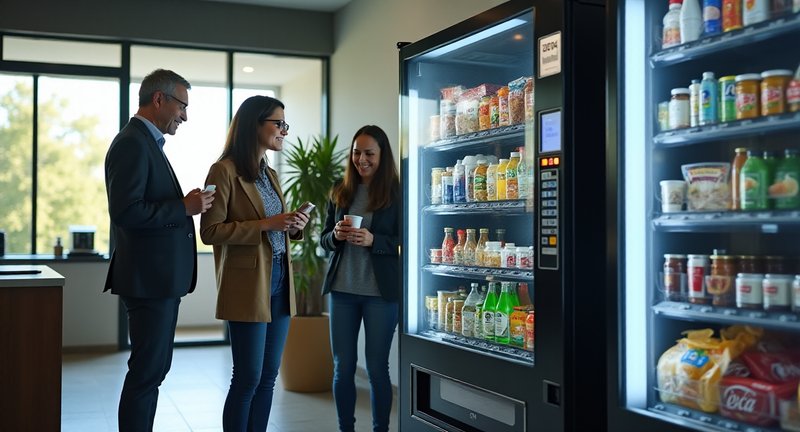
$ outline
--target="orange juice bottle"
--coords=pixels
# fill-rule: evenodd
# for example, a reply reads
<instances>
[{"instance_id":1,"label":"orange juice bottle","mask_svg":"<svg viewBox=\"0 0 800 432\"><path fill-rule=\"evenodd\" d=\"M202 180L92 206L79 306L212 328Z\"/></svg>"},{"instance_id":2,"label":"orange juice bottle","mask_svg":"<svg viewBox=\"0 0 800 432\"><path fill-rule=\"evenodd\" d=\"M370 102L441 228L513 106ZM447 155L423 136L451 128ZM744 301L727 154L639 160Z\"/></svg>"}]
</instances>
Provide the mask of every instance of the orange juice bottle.
<instances>
[{"instance_id":1,"label":"orange juice bottle","mask_svg":"<svg viewBox=\"0 0 800 432\"><path fill-rule=\"evenodd\" d=\"M513 200L519 199L519 182L517 169L520 161L521 156L519 152L511 152L511 157L506 168L506 199Z\"/></svg>"},{"instance_id":2,"label":"orange juice bottle","mask_svg":"<svg viewBox=\"0 0 800 432\"><path fill-rule=\"evenodd\" d=\"M503 200L507 199L507 182L506 169L510 159L499 159L499 162L497 166L495 175L496 181L496 194L497 200Z\"/></svg>"}]
</instances>

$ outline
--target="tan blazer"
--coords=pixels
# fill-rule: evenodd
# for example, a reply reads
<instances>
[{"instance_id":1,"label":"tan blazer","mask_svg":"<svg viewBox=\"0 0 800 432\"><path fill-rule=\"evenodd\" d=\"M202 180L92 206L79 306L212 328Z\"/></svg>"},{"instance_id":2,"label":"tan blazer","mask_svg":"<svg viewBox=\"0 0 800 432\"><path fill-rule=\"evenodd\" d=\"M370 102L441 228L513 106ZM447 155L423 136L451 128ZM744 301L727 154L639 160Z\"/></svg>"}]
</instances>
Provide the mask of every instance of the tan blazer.
<instances>
[{"instance_id":1,"label":"tan blazer","mask_svg":"<svg viewBox=\"0 0 800 432\"><path fill-rule=\"evenodd\" d=\"M233 161L224 160L211 165L205 184L216 184L216 191L211 208L201 215L200 234L203 243L213 245L216 279L218 292L216 318L230 321L271 322L270 294L273 253L267 232L262 232L258 221L265 218L264 204L254 183L245 180L237 174ZM296 299L294 287L291 254L287 252L290 306L291 316L296 315ZM268 168L267 174L280 199L285 213L286 205L274 170ZM287 234L286 248L289 252L289 239ZM301 230L294 239L302 238Z\"/></svg>"}]
</instances>

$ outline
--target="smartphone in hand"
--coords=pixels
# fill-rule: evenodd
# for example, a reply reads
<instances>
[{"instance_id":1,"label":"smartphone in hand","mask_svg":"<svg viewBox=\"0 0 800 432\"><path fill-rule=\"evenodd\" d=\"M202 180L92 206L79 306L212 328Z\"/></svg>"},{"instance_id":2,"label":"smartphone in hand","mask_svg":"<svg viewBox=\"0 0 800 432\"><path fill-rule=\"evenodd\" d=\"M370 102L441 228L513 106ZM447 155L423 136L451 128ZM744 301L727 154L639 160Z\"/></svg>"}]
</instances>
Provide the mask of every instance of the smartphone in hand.
<instances>
[{"instance_id":1,"label":"smartphone in hand","mask_svg":"<svg viewBox=\"0 0 800 432\"><path fill-rule=\"evenodd\" d=\"M208 192L215 191L216 187L216 186L212 184L208 184L202 192Z\"/></svg>"},{"instance_id":2,"label":"smartphone in hand","mask_svg":"<svg viewBox=\"0 0 800 432\"><path fill-rule=\"evenodd\" d=\"M298 211L308 215L315 209L315 205L313 203L309 202L305 202L305 203L301 205L298 209Z\"/></svg>"}]
</instances>

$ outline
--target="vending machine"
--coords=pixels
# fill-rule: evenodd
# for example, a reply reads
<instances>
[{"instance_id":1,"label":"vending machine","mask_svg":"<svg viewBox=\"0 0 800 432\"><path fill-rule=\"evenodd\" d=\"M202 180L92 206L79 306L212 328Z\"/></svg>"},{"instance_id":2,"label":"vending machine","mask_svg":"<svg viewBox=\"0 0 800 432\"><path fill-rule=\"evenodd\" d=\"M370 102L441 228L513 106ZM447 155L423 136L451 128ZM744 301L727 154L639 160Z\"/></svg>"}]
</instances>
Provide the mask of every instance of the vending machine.
<instances>
[{"instance_id":1,"label":"vending machine","mask_svg":"<svg viewBox=\"0 0 800 432\"><path fill-rule=\"evenodd\" d=\"M774 431L800 431L797 396L800 373L800 201L797 184L800 176L800 78L796 73L800 60L800 3L788 1L617 1L609 3L609 84L608 221L607 233L616 239L616 247L609 255L609 331L609 430Z\"/></svg>"},{"instance_id":2,"label":"vending machine","mask_svg":"<svg viewBox=\"0 0 800 432\"><path fill-rule=\"evenodd\" d=\"M412 44L400 44L401 108L401 174L404 194L402 259L405 277L399 336L400 365L399 420L401 431L518 431L599 430L605 427L605 258L607 250L604 207L605 201L605 8L602 1L525 1L513 0Z\"/></svg>"}]
</instances>

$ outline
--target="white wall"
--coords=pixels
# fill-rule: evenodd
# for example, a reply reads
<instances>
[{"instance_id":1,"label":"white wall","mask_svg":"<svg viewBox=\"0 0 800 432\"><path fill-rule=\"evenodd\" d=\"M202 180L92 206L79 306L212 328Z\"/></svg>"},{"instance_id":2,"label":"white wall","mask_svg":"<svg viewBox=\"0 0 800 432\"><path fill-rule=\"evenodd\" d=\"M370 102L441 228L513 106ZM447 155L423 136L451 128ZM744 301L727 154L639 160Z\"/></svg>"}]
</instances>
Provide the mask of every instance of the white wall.
<instances>
[{"instance_id":1,"label":"white wall","mask_svg":"<svg viewBox=\"0 0 800 432\"><path fill-rule=\"evenodd\" d=\"M366 124L375 124L384 129L392 143L395 158L399 163L399 54L395 43L417 41L504 2L500 0L354 0L336 15L334 27L335 37L335 51L331 61L331 134L340 136L340 145L349 148L351 138L357 129ZM390 356L390 374L394 385L398 384L398 364L397 335L395 335ZM359 339L359 367L365 369L363 327Z\"/></svg>"}]
</instances>

